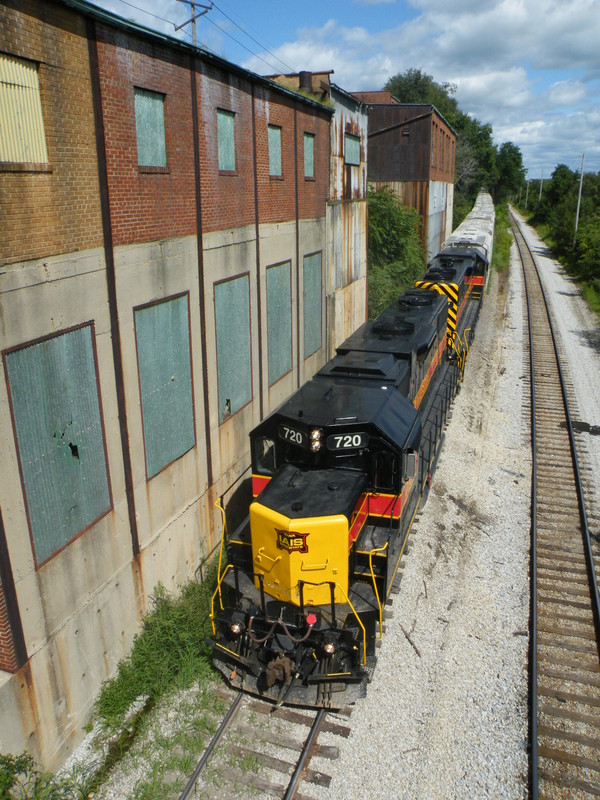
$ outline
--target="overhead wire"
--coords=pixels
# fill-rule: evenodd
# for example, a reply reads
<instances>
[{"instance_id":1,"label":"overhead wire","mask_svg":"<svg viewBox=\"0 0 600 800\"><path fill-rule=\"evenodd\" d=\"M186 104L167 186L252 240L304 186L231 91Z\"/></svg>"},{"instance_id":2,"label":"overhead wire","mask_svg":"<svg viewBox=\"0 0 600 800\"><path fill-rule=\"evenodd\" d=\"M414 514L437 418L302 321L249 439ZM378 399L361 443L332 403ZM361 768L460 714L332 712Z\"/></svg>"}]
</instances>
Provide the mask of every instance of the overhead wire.
<instances>
[{"instance_id":1,"label":"overhead wire","mask_svg":"<svg viewBox=\"0 0 600 800\"><path fill-rule=\"evenodd\" d=\"M221 8L217 4L213 2L214 8L241 31L245 35L261 48L266 53L276 60L290 71L295 72L296 70L284 61L271 52L240 25ZM268 61L238 40L216 22L206 15L202 16L222 33L253 56L265 64L271 70L277 71L274 64ZM117 0L117 1L138 11L161 21L176 28L176 26L174 22L151 12L132 3L127 0ZM191 38L189 31L181 29L186 36Z\"/></svg>"}]
</instances>

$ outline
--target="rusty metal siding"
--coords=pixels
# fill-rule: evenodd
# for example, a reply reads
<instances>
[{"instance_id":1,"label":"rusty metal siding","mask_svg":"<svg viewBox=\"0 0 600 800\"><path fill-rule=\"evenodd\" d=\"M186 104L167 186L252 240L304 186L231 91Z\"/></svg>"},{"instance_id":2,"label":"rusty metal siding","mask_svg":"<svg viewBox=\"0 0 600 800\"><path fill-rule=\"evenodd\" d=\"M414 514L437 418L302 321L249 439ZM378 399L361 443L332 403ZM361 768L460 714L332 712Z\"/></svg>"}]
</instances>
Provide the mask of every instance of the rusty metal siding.
<instances>
[{"instance_id":1,"label":"rusty metal siding","mask_svg":"<svg viewBox=\"0 0 600 800\"><path fill-rule=\"evenodd\" d=\"M0 53L0 146L0 162L27 163L48 163L48 157L42 111L37 63Z\"/></svg>"},{"instance_id":2,"label":"rusty metal siding","mask_svg":"<svg viewBox=\"0 0 600 800\"><path fill-rule=\"evenodd\" d=\"M367 107L345 97L332 86L330 95L335 103L335 112L331 122L330 192L330 202L342 200L361 200L367 197L368 116ZM345 149L347 137L354 137L355 146L354 161L359 154L358 164L346 164Z\"/></svg>"},{"instance_id":3,"label":"rusty metal siding","mask_svg":"<svg viewBox=\"0 0 600 800\"><path fill-rule=\"evenodd\" d=\"M4 355L20 467L36 563L41 564L107 512L112 504L105 450L97 380L92 323L10 352Z\"/></svg>"},{"instance_id":4,"label":"rusty metal siding","mask_svg":"<svg viewBox=\"0 0 600 800\"><path fill-rule=\"evenodd\" d=\"M188 294L138 309L134 313L145 450L147 478L151 478L169 464L194 447L196 442L193 406L189 320L189 299Z\"/></svg>"}]
</instances>

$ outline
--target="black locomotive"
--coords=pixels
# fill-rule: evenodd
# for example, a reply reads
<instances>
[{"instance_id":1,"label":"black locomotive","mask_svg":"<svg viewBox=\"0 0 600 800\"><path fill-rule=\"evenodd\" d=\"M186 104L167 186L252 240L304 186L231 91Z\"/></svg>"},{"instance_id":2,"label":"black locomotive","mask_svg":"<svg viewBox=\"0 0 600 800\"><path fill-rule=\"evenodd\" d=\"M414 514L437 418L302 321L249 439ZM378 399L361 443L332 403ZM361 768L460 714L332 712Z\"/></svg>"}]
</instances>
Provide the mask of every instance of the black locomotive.
<instances>
[{"instance_id":1,"label":"black locomotive","mask_svg":"<svg viewBox=\"0 0 600 800\"><path fill-rule=\"evenodd\" d=\"M414 517L430 482L450 404L463 377L470 336L483 295L473 296L475 268L488 273L479 243L470 251L461 239L460 254L438 256L415 288L402 295L373 321L364 324L338 348L335 357L251 432L253 500L247 520L224 542L228 559L213 600L213 662L232 685L277 702L330 707L348 704L364 694L375 660L375 642L382 630L383 607L393 585Z\"/></svg>"}]
</instances>

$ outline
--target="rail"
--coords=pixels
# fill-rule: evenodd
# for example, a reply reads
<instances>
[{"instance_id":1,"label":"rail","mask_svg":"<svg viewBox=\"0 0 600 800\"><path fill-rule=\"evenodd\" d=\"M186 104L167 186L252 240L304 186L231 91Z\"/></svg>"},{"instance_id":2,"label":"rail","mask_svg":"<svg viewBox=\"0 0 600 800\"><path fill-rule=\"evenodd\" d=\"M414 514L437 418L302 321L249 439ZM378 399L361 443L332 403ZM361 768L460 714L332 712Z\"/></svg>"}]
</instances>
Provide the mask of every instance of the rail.
<instances>
[{"instance_id":1,"label":"rail","mask_svg":"<svg viewBox=\"0 0 600 800\"><path fill-rule=\"evenodd\" d=\"M548 741L559 738L558 731L538 724L540 711L539 686L540 674L557 678L557 671L540 665L539 614L539 567L538 552L540 548L538 520L540 484L538 478L540 467L537 456L539 440L538 419L538 390L535 365L536 351L532 321L532 292L539 291L551 339L554 362L559 384L570 451L573 484L577 499L585 567L589 589L591 611L595 633L595 657L599 657L600 639L600 599L580 469L564 374L560 359L557 339L548 302L535 260L520 229L517 219L511 214L514 233L522 261L529 329L531 399L532 483L531 514L531 573L532 587L530 605L530 711L529 728L530 750L530 797L536 799L539 794L540 775L539 770L540 753L548 762L560 764L560 778L546 770L544 779L559 785L561 780L571 780L571 785L587 790L596 788L600 794L600 786L594 786L578 777L574 778L564 777L566 763L583 769L587 768L589 760L570 751L565 753L558 747L539 746L540 728ZM580 704L586 697L571 690L563 693L554 688L552 695L565 705L571 697ZM567 683L566 673L573 665L567 660L557 662L564 665L560 676ZM550 370L547 359L539 376L544 381L548 380ZM576 734L576 739L583 749L590 744L587 738ZM539 289L529 284L527 273L529 269ZM563 739L572 743L572 735L561 731ZM571 680L576 684L582 679L579 675ZM583 603L577 602L575 606L582 607ZM554 661L546 657L552 666Z\"/></svg>"}]
</instances>

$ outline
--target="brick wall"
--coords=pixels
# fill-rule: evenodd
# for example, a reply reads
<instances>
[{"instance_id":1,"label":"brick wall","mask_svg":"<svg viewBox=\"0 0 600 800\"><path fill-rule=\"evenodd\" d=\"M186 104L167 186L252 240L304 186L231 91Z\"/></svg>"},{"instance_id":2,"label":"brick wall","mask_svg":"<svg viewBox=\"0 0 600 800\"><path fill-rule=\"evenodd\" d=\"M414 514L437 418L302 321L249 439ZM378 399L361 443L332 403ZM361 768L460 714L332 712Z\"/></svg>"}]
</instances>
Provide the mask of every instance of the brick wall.
<instances>
[{"instance_id":1,"label":"brick wall","mask_svg":"<svg viewBox=\"0 0 600 800\"><path fill-rule=\"evenodd\" d=\"M12 672L16 672L18 666L14 648L13 638L9 620L3 588L0 582L0 670Z\"/></svg>"},{"instance_id":2,"label":"brick wall","mask_svg":"<svg viewBox=\"0 0 600 800\"><path fill-rule=\"evenodd\" d=\"M0 6L0 51L37 62L49 164L46 171L8 171L0 166L0 206L2 210L2 222L0 226L0 253L4 264L100 246L102 238L93 112L89 74L89 61L84 19L67 9L54 5L50 14L44 0L24 0L18 3L8 1Z\"/></svg>"},{"instance_id":3,"label":"brick wall","mask_svg":"<svg viewBox=\"0 0 600 800\"><path fill-rule=\"evenodd\" d=\"M97 25L98 54L106 144L107 166L114 246L183 236L196 233L193 135L189 59L183 54L102 25ZM165 131L167 166L165 171L149 172L139 168L138 161L134 100L134 86L165 94Z\"/></svg>"}]
</instances>

